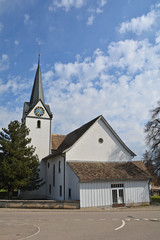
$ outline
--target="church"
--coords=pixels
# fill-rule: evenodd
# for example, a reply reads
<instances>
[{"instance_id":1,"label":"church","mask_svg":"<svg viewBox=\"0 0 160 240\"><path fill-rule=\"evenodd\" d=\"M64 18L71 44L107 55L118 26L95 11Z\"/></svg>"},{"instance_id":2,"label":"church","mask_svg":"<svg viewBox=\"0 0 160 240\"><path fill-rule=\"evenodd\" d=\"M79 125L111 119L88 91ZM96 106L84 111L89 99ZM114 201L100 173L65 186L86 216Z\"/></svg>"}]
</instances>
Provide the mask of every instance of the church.
<instances>
[{"instance_id":1,"label":"church","mask_svg":"<svg viewBox=\"0 0 160 240\"><path fill-rule=\"evenodd\" d=\"M130 150L109 124L103 116L101 115L88 122L66 135L52 134L52 113L49 106L45 103L44 98L40 62L40 56L39 54L38 65L31 94L30 101L24 103L22 120L30 130L29 136L32 140L31 143L36 149L40 164L40 177L44 179L45 183L39 190L23 193L25 198L38 199L48 199L60 201L79 201L80 207L106 207L138 205L150 203L150 183L151 179L144 165L141 161L131 161L137 155Z\"/></svg>"}]
</instances>

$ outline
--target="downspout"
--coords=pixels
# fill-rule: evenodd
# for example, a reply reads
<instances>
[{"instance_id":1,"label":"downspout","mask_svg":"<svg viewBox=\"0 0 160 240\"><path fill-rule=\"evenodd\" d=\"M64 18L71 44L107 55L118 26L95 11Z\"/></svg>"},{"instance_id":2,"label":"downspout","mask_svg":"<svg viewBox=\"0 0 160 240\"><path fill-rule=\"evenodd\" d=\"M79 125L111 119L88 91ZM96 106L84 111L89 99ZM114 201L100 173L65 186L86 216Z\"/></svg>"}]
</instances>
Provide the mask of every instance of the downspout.
<instances>
[{"instance_id":1,"label":"downspout","mask_svg":"<svg viewBox=\"0 0 160 240\"><path fill-rule=\"evenodd\" d=\"M148 186L149 196L150 206L151 204L151 191L152 185L151 187L152 183L152 178L150 178L148 182Z\"/></svg>"},{"instance_id":2,"label":"downspout","mask_svg":"<svg viewBox=\"0 0 160 240\"><path fill-rule=\"evenodd\" d=\"M49 142L49 154L51 154L52 150L51 151L51 146L52 142L51 144L52 140L52 136L51 132L52 124L52 117L50 120L50 135L49 139L50 137Z\"/></svg>"},{"instance_id":3,"label":"downspout","mask_svg":"<svg viewBox=\"0 0 160 240\"><path fill-rule=\"evenodd\" d=\"M66 174L65 173L66 167L65 166L66 158L65 160L65 155L63 156L64 160L64 202L65 200L65 184L66 186L65 178Z\"/></svg>"}]
</instances>

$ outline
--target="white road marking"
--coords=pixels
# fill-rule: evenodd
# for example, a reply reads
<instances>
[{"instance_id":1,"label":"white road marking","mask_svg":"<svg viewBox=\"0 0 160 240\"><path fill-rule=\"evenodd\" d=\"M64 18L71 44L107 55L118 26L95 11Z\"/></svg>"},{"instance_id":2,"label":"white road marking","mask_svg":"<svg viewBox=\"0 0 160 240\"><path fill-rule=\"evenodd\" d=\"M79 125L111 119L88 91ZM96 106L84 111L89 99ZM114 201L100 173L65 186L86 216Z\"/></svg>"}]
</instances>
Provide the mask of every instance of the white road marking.
<instances>
[{"instance_id":1,"label":"white road marking","mask_svg":"<svg viewBox=\"0 0 160 240\"><path fill-rule=\"evenodd\" d=\"M134 219L134 221L139 221L141 219Z\"/></svg>"},{"instance_id":2,"label":"white road marking","mask_svg":"<svg viewBox=\"0 0 160 240\"><path fill-rule=\"evenodd\" d=\"M152 221L159 221L159 219L155 218L153 219L149 219Z\"/></svg>"},{"instance_id":3,"label":"white road marking","mask_svg":"<svg viewBox=\"0 0 160 240\"><path fill-rule=\"evenodd\" d=\"M125 222L126 221L122 220L122 225L114 230L116 231L124 227L125 226Z\"/></svg>"},{"instance_id":4,"label":"white road marking","mask_svg":"<svg viewBox=\"0 0 160 240\"><path fill-rule=\"evenodd\" d=\"M144 218L141 220L149 221L149 219L148 218Z\"/></svg>"},{"instance_id":5,"label":"white road marking","mask_svg":"<svg viewBox=\"0 0 160 240\"><path fill-rule=\"evenodd\" d=\"M38 234L39 234L40 230L40 227L36 225L32 225L37 228L37 232L36 232L33 234L26 237L24 237L17 240L22 240L30 238Z\"/></svg>"},{"instance_id":6,"label":"white road marking","mask_svg":"<svg viewBox=\"0 0 160 240\"><path fill-rule=\"evenodd\" d=\"M124 220L129 221L132 220L128 218Z\"/></svg>"}]
</instances>

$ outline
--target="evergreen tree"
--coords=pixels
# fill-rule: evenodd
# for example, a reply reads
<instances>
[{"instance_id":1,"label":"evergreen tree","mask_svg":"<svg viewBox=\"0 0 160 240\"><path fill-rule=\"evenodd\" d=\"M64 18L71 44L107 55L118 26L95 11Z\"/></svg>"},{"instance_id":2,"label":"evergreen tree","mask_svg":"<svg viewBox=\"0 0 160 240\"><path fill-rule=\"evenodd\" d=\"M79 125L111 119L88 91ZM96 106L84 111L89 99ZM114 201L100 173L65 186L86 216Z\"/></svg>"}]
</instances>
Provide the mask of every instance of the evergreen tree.
<instances>
[{"instance_id":1,"label":"evergreen tree","mask_svg":"<svg viewBox=\"0 0 160 240\"><path fill-rule=\"evenodd\" d=\"M37 155L34 155L35 149L31 144L31 139L27 137L29 134L29 130L24 124L17 121L13 121L8 125L8 129L4 128L0 132L0 189L8 190L8 196L12 198L12 194L15 189L28 190L32 190L37 189L44 184L43 179L40 180L38 170L39 163Z\"/></svg>"},{"instance_id":2,"label":"evergreen tree","mask_svg":"<svg viewBox=\"0 0 160 240\"><path fill-rule=\"evenodd\" d=\"M155 109L151 110L151 118L147 123L145 127L146 139L147 146L149 147L149 150L145 152L144 157L144 162L152 175L155 183L157 184L158 182L160 183L160 141L160 102L159 100L158 105Z\"/></svg>"}]
</instances>

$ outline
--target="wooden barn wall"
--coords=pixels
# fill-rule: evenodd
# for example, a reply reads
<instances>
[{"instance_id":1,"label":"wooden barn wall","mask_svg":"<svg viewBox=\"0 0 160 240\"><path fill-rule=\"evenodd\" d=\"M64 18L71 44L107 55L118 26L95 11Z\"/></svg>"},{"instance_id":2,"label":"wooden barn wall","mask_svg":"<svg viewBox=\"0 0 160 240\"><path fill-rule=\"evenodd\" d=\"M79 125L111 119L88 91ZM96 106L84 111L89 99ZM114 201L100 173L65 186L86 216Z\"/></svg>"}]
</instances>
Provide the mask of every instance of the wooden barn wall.
<instances>
[{"instance_id":1,"label":"wooden barn wall","mask_svg":"<svg viewBox=\"0 0 160 240\"><path fill-rule=\"evenodd\" d=\"M127 205L149 203L149 198L148 181L130 181L122 182L102 182L94 183L96 182L90 183L80 183L80 207L97 207L108 206L112 206L112 193L111 184L115 184L122 183L124 184L124 203Z\"/></svg>"},{"instance_id":2,"label":"wooden barn wall","mask_svg":"<svg viewBox=\"0 0 160 240\"><path fill-rule=\"evenodd\" d=\"M148 181L132 181L130 182L126 182L125 185L125 203L129 205L132 204L150 203L149 194Z\"/></svg>"},{"instance_id":3,"label":"wooden barn wall","mask_svg":"<svg viewBox=\"0 0 160 240\"><path fill-rule=\"evenodd\" d=\"M103 206L107 206L112 204L111 194L111 190L110 183L104 182L101 182L97 183L81 183L80 186L80 207L92 207Z\"/></svg>"}]
</instances>

